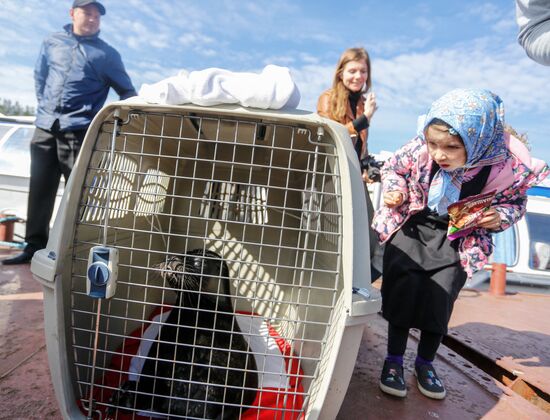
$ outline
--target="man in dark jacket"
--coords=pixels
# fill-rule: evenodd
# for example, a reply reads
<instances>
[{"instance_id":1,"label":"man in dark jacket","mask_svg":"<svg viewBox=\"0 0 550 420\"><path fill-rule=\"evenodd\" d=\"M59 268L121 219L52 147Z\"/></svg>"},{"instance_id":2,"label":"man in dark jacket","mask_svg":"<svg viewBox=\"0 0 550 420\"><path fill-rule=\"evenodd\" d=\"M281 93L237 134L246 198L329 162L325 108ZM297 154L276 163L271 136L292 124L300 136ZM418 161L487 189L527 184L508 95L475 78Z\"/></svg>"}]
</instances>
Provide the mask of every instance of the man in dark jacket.
<instances>
[{"instance_id":1,"label":"man in dark jacket","mask_svg":"<svg viewBox=\"0 0 550 420\"><path fill-rule=\"evenodd\" d=\"M118 52L112 47L99 38L100 17L107 11L100 2L93 0L74 0L70 15L73 23L64 27L64 31L55 33L44 40L35 69L35 84L38 103L35 125L36 129L31 144L31 169L25 240L27 244L23 252L15 257L1 261L4 265L28 263L36 251L46 247L49 233L49 224L53 211L56 193L61 175L67 181L79 151L87 129L93 118L103 105L112 86L122 100L137 95Z\"/></svg>"}]
</instances>

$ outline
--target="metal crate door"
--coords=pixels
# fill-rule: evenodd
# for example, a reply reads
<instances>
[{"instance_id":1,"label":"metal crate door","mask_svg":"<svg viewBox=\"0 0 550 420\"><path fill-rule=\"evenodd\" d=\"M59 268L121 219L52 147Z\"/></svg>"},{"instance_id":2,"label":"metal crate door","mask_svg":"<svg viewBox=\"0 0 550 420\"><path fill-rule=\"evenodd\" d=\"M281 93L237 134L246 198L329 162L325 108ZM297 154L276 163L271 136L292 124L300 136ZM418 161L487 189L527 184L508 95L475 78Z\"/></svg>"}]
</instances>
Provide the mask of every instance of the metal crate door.
<instances>
[{"instance_id":1,"label":"metal crate door","mask_svg":"<svg viewBox=\"0 0 550 420\"><path fill-rule=\"evenodd\" d=\"M70 300L70 336L75 394L85 410L91 400L93 409L105 414L109 407L118 415L164 415L152 406L146 409L138 405L119 411L111 397L128 378L127 361L135 360L131 343L158 342L160 332L147 339L142 337L151 327L163 329L163 319L157 317L160 308L181 309L177 300L178 291L163 278L159 264L174 257L185 259L192 249L204 249L219 255L228 267L233 312L256 363L256 370L246 373L257 376L257 399L252 403L217 401L212 404L236 409L240 418L255 418L268 409L281 418L300 418L320 399L332 372L330 362L335 354L345 315L343 309L344 282L341 276L342 223L339 164L333 139L302 123L193 112L181 108L167 112L140 110L122 111L120 120L104 121L88 164L74 235ZM115 296L105 301L90 298L86 293L86 275L90 249L97 245L115 248L118 253L118 277ZM145 395L137 391L138 398L166 398L174 402L200 403L187 395ZM158 356L143 353L138 359L143 363ZM172 417L195 418L171 412ZM167 378L149 378L160 382ZM279 363L271 364L279 356Z\"/></svg>"}]
</instances>

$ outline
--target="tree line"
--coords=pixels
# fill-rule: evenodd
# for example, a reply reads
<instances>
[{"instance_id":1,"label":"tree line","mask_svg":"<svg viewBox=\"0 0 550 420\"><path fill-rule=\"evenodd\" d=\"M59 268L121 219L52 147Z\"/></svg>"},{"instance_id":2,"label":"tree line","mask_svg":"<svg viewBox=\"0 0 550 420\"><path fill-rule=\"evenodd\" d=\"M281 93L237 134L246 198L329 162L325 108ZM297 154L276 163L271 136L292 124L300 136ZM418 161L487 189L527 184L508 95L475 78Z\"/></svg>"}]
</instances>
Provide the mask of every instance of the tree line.
<instances>
[{"instance_id":1,"label":"tree line","mask_svg":"<svg viewBox=\"0 0 550 420\"><path fill-rule=\"evenodd\" d=\"M9 115L30 116L35 115L35 111L34 107L29 106L25 105L25 106L21 105L18 101L13 101L9 99L0 98L0 114Z\"/></svg>"}]
</instances>

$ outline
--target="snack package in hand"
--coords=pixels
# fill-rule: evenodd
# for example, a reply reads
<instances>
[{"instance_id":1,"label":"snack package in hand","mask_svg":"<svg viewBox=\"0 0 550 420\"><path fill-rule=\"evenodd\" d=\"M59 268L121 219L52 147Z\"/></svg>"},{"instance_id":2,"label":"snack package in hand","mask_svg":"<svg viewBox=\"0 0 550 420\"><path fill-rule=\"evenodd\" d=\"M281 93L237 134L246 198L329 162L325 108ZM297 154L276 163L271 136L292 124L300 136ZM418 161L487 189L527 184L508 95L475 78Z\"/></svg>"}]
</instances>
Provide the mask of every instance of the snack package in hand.
<instances>
[{"instance_id":1,"label":"snack package in hand","mask_svg":"<svg viewBox=\"0 0 550 420\"><path fill-rule=\"evenodd\" d=\"M472 196L466 198L458 201L448 206L449 222L447 236L450 241L466 235L471 232L482 217L484 212L490 208L492 201L496 194L496 190Z\"/></svg>"}]
</instances>

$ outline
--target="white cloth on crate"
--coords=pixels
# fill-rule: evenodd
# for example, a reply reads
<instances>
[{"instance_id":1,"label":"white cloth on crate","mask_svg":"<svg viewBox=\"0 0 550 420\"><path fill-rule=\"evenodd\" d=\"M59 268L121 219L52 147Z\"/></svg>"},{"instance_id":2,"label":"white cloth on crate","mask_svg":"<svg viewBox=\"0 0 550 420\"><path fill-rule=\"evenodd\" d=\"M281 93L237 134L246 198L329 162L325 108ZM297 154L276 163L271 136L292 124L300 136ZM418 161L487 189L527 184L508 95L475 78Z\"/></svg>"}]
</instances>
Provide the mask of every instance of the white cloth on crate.
<instances>
[{"instance_id":1,"label":"white cloth on crate","mask_svg":"<svg viewBox=\"0 0 550 420\"><path fill-rule=\"evenodd\" d=\"M168 78L153 84L143 84L139 91L139 96L147 102L154 103L176 105L191 103L203 106L208 106L222 104L238 104L245 107L251 107L265 109L296 108L300 100L300 94L288 68L274 65L267 65L260 73L242 72L234 72L217 68L210 68L198 71L187 72L183 71L176 76Z\"/></svg>"}]
</instances>

